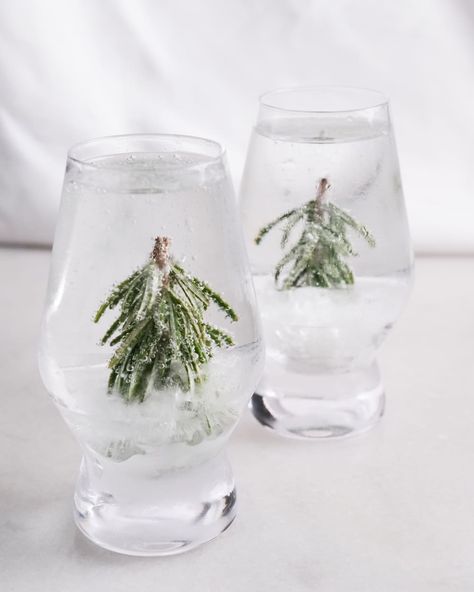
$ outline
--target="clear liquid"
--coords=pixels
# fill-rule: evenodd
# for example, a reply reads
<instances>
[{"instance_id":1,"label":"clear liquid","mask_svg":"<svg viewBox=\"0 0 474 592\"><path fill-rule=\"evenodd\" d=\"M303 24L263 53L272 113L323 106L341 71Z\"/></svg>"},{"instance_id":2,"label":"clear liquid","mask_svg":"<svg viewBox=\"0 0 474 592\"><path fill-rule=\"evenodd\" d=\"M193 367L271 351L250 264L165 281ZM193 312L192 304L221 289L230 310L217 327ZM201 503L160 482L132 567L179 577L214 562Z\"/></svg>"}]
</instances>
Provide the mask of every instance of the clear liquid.
<instances>
[{"instance_id":1,"label":"clear liquid","mask_svg":"<svg viewBox=\"0 0 474 592\"><path fill-rule=\"evenodd\" d=\"M47 306L42 334L40 364L44 382L81 443L100 458L123 463L136 456L148 458L140 463L150 474L199 462L219 450L233 428L243 407L252 394L261 364L261 348L256 331L256 323L249 305L252 300L251 281L242 268L240 242L235 223L232 191L221 163L210 164L199 154L177 152L160 154L148 153L112 155L93 160L89 168L68 171L64 187L60 219L56 234ZM213 305L206 312L206 321L224 329L233 336L236 347L218 349L205 371L208 380L192 392L183 392L177 388L153 392L143 403L127 403L117 394L107 395L108 362L115 348L99 345L100 339L117 315L119 310L108 311L97 325L91 319L114 285L147 261L157 235L171 236L171 255L189 272L207 282L239 312L240 320L233 324Z\"/></svg>"},{"instance_id":2,"label":"clear liquid","mask_svg":"<svg viewBox=\"0 0 474 592\"><path fill-rule=\"evenodd\" d=\"M261 423L285 435L314 438L340 436L367 429L379 419L384 409L384 391L375 357L378 348L399 315L410 289L412 255L396 151L388 120L332 115L307 117L295 112L293 116L262 120L252 133L241 190L241 209L264 333L267 356L264 375L253 398L253 412ZM357 255L345 258L354 275L354 285L330 288L304 287L281 291L276 288L273 277L276 265L298 240L302 231L302 222L295 226L286 247L281 249L281 225L270 231L258 246L254 240L260 229L283 214L314 199L317 185L325 177L331 185L324 198L345 210L358 222L366 227L375 239L374 249L351 229L346 234Z\"/></svg>"}]
</instances>

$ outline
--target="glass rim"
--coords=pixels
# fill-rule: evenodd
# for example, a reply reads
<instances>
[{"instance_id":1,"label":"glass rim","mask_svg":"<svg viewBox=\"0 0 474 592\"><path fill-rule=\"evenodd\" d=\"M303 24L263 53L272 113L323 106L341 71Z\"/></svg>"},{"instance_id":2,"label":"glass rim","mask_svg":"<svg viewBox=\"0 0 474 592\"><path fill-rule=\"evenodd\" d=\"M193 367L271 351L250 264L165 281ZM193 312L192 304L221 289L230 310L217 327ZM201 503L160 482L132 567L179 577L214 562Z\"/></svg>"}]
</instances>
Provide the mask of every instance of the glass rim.
<instances>
[{"instance_id":1,"label":"glass rim","mask_svg":"<svg viewBox=\"0 0 474 592\"><path fill-rule=\"evenodd\" d=\"M371 88L346 85L309 85L305 86L300 86L278 87L265 92L259 95L259 103L261 107L283 112L294 113L327 114L339 114L364 111L383 107L389 105L389 98L382 92ZM365 93L374 97L374 101L362 106L346 108L301 108L280 106L272 103L269 99L273 96L280 97L286 94L306 93L304 92L325 93L323 92L354 93Z\"/></svg>"},{"instance_id":2,"label":"glass rim","mask_svg":"<svg viewBox=\"0 0 474 592\"><path fill-rule=\"evenodd\" d=\"M208 147L210 153L213 150L214 154L207 153L203 151L198 151L195 153L206 157L203 161L196 163L189 164L184 162L173 168L177 170L199 168L205 167L222 161L225 155L225 149L219 142L203 137L183 134L165 133L129 133L95 137L73 144L68 150L66 158L82 166L103 170L121 170L123 167L117 165L111 166L91 162L91 157L87 158L81 157L81 152L108 142L113 143L115 140L117 143L129 141L157 141L161 140L166 142L179 141ZM144 154L152 152L167 152L162 150L135 150L131 149L127 151L122 149L112 154L103 152L102 154L98 154L95 158L102 156L110 156L130 153ZM134 167L135 172L143 167ZM179 150L179 149L167 151L171 152ZM147 170L144 166L142 170Z\"/></svg>"}]
</instances>

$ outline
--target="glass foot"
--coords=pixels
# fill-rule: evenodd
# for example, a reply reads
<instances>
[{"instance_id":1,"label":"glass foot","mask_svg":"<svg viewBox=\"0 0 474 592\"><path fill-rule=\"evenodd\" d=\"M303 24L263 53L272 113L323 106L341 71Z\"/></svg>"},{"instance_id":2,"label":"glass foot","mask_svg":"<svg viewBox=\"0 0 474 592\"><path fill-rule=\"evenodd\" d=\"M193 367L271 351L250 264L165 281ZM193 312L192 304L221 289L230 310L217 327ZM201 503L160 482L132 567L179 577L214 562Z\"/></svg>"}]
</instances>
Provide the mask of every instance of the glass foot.
<instances>
[{"instance_id":1,"label":"glass foot","mask_svg":"<svg viewBox=\"0 0 474 592\"><path fill-rule=\"evenodd\" d=\"M196 466L166 471L161 474L150 473L146 455L138 455L120 463L102 459L98 461L88 456L82 462L74 499L74 517L79 530L94 543L109 550L128 555L145 556L160 556L182 553L214 538L229 527L236 515L236 495L231 468L226 458L221 455Z\"/></svg>"},{"instance_id":2,"label":"glass foot","mask_svg":"<svg viewBox=\"0 0 474 592\"><path fill-rule=\"evenodd\" d=\"M277 387L273 387L264 379L258 393L254 394L250 403L253 414L261 424L284 436L305 439L320 439L342 437L361 433L373 427L384 413L385 397L378 366L375 362L370 368L354 372L308 375L298 375L290 372L278 377Z\"/></svg>"}]
</instances>

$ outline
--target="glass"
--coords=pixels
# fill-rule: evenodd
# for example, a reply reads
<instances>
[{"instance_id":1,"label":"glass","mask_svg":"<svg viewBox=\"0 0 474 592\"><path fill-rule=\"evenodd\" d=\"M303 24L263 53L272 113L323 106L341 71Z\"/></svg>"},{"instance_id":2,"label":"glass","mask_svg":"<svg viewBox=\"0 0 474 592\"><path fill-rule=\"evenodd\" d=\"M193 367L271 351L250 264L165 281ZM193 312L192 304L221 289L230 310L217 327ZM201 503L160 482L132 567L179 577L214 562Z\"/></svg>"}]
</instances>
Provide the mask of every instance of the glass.
<instances>
[{"instance_id":1,"label":"glass","mask_svg":"<svg viewBox=\"0 0 474 592\"><path fill-rule=\"evenodd\" d=\"M55 237L40 348L40 368L44 384L82 448L83 458L75 494L75 521L82 532L101 547L132 555L163 555L181 552L217 536L234 520L236 499L233 476L224 448L258 381L264 363L251 276L245 254L234 198L222 150L214 141L184 136L134 135L97 139L75 146L69 153L58 224ZM103 335L116 318L124 324L106 339ZM222 299L231 306L238 320L229 311Z\"/></svg>"},{"instance_id":2,"label":"glass","mask_svg":"<svg viewBox=\"0 0 474 592\"><path fill-rule=\"evenodd\" d=\"M380 418L384 409L384 389L375 357L377 350L400 313L409 292L412 267L412 253L396 150L387 101L380 93L363 89L340 87L280 89L261 96L258 120L251 137L241 188L240 203L246 238L263 325L267 357L264 376L252 400L253 413L262 424L284 435L305 438L325 438L346 435L368 429Z\"/></svg>"}]
</instances>

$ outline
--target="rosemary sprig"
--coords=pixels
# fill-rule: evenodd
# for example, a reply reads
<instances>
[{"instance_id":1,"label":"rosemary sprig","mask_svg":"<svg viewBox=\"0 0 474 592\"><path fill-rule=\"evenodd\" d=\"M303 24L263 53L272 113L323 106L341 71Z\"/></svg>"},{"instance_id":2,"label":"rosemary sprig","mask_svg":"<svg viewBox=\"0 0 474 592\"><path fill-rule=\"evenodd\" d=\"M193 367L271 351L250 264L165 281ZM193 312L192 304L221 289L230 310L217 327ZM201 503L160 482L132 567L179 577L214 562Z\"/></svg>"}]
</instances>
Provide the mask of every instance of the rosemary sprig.
<instances>
[{"instance_id":1,"label":"rosemary sprig","mask_svg":"<svg viewBox=\"0 0 474 592\"><path fill-rule=\"evenodd\" d=\"M376 244L374 238L365 226L359 223L346 211L325 199L327 191L330 187L328 180L323 177L318 184L315 198L300 206L284 213L260 229L255 239L257 246L273 228L284 222L280 244L282 250L286 247L293 230L298 223L302 222L303 228L301 236L291 249L279 260L275 267L274 278L278 288L284 290L306 286L321 287L336 287L355 283L353 272L345 261L345 257L357 255L352 246L347 235L348 229L352 229L364 239L372 248Z\"/></svg>"},{"instance_id":2,"label":"rosemary sprig","mask_svg":"<svg viewBox=\"0 0 474 592\"><path fill-rule=\"evenodd\" d=\"M116 286L98 310L94 318L96 324L107 310L120 307L119 315L102 337L101 344L118 345L109 362L110 373L108 384L109 394L115 390L127 401L143 402L152 389L158 390L175 385L187 391L206 380L203 367L212 358L214 349L234 344L231 334L205 322L204 313L212 302L233 321L238 321L237 314L227 302L205 282L190 275L169 256L170 238L157 236L149 261Z\"/></svg>"}]
</instances>

